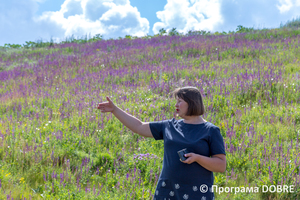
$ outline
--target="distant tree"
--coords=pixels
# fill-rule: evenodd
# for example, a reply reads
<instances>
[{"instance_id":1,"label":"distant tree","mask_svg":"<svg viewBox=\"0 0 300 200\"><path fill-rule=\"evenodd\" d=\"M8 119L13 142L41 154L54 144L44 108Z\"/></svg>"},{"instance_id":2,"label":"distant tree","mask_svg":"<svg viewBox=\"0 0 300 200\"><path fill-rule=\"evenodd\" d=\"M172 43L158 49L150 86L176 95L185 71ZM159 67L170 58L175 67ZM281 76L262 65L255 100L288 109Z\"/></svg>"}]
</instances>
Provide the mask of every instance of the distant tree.
<instances>
[{"instance_id":1,"label":"distant tree","mask_svg":"<svg viewBox=\"0 0 300 200\"><path fill-rule=\"evenodd\" d=\"M280 26L280 28L300 28L300 17L296 18L291 19L293 20L288 21L284 24L281 23Z\"/></svg>"},{"instance_id":2,"label":"distant tree","mask_svg":"<svg viewBox=\"0 0 300 200\"><path fill-rule=\"evenodd\" d=\"M162 35L167 33L167 31L163 28L162 27L159 31L159 35Z\"/></svg>"},{"instance_id":3,"label":"distant tree","mask_svg":"<svg viewBox=\"0 0 300 200\"><path fill-rule=\"evenodd\" d=\"M22 46L23 45L15 44L8 44L10 43L6 44L8 43L4 44L4 47L9 48L21 48Z\"/></svg>"},{"instance_id":4,"label":"distant tree","mask_svg":"<svg viewBox=\"0 0 300 200\"><path fill-rule=\"evenodd\" d=\"M50 47L54 46L54 42L52 36L49 43L49 47Z\"/></svg>"},{"instance_id":5,"label":"distant tree","mask_svg":"<svg viewBox=\"0 0 300 200\"><path fill-rule=\"evenodd\" d=\"M103 35L99 34L96 34L93 38L98 40L102 40L103 39Z\"/></svg>"},{"instance_id":6,"label":"distant tree","mask_svg":"<svg viewBox=\"0 0 300 200\"><path fill-rule=\"evenodd\" d=\"M152 36L148 34L147 35L142 37L142 39L149 39L153 37L154 36Z\"/></svg>"},{"instance_id":7,"label":"distant tree","mask_svg":"<svg viewBox=\"0 0 300 200\"><path fill-rule=\"evenodd\" d=\"M179 32L175 29L177 28L172 28L170 32L168 34L171 36L179 35Z\"/></svg>"},{"instance_id":8,"label":"distant tree","mask_svg":"<svg viewBox=\"0 0 300 200\"><path fill-rule=\"evenodd\" d=\"M227 35L227 33L225 31L221 32L216 31L214 34L215 35Z\"/></svg>"},{"instance_id":9,"label":"distant tree","mask_svg":"<svg viewBox=\"0 0 300 200\"><path fill-rule=\"evenodd\" d=\"M250 32L254 31L254 28L249 28L241 26L243 25L238 25L236 29L236 32L239 33Z\"/></svg>"},{"instance_id":10,"label":"distant tree","mask_svg":"<svg viewBox=\"0 0 300 200\"><path fill-rule=\"evenodd\" d=\"M132 39L132 36L130 35L126 35L125 38L128 39Z\"/></svg>"},{"instance_id":11,"label":"distant tree","mask_svg":"<svg viewBox=\"0 0 300 200\"><path fill-rule=\"evenodd\" d=\"M36 45L36 43L31 41L26 41L25 43L27 44L23 44L23 47L28 48L37 46Z\"/></svg>"},{"instance_id":12,"label":"distant tree","mask_svg":"<svg viewBox=\"0 0 300 200\"><path fill-rule=\"evenodd\" d=\"M186 33L187 36L200 35L209 35L210 33L210 31L200 30L201 31L193 30L195 31L189 30L187 34Z\"/></svg>"},{"instance_id":13,"label":"distant tree","mask_svg":"<svg viewBox=\"0 0 300 200\"><path fill-rule=\"evenodd\" d=\"M88 42L94 42L103 40L103 35L99 34L96 34L95 36L89 39L88 38Z\"/></svg>"}]
</instances>

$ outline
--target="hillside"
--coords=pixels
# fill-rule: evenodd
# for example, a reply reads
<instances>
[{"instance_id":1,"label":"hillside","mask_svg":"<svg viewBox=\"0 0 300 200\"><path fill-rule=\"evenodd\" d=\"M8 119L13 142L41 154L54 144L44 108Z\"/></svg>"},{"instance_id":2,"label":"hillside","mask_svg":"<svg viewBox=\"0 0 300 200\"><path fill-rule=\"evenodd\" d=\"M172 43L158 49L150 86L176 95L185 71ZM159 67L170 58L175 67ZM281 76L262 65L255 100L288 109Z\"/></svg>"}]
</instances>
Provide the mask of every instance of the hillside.
<instances>
[{"instance_id":1,"label":"hillside","mask_svg":"<svg viewBox=\"0 0 300 200\"><path fill-rule=\"evenodd\" d=\"M185 35L160 35L148 38L123 38L116 40L101 40L84 43L75 43L53 44L49 47L13 48L1 48L0 57L0 199L150 199L154 192L162 165L163 151L163 142L141 137L122 125L112 114L104 114L95 108L99 102L106 101L105 97L109 95L117 106L144 122L172 119L176 101L169 95L175 88L188 85L198 87L202 92L206 113L203 118L219 127L226 146L227 173L215 173L215 185L222 187L259 187L275 185L294 185L293 193L289 192L215 192L216 199L293 199L300 198L300 155L299 151L300 115L300 29L284 28L257 31L251 30L229 34L206 34L195 32Z\"/></svg>"}]
</instances>

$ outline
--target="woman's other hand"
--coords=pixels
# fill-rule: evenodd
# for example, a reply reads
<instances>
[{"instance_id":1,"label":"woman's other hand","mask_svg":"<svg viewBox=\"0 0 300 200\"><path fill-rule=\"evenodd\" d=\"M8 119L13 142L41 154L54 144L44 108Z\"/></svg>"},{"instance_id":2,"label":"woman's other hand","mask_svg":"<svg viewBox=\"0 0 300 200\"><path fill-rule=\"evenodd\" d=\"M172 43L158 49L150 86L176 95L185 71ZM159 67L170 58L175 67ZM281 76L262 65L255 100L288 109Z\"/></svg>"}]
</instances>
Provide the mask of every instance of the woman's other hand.
<instances>
[{"instance_id":1,"label":"woman's other hand","mask_svg":"<svg viewBox=\"0 0 300 200\"><path fill-rule=\"evenodd\" d=\"M100 109L102 113L103 112L113 112L116 106L114 104L110 99L111 98L107 97L105 98L109 101L107 102L103 102L98 104L97 109Z\"/></svg>"},{"instance_id":2,"label":"woman's other hand","mask_svg":"<svg viewBox=\"0 0 300 200\"><path fill-rule=\"evenodd\" d=\"M187 159L184 161L183 161L180 159L181 162L185 163L190 164L196 161L197 161L198 157L198 154L192 153L188 153L184 155Z\"/></svg>"}]
</instances>

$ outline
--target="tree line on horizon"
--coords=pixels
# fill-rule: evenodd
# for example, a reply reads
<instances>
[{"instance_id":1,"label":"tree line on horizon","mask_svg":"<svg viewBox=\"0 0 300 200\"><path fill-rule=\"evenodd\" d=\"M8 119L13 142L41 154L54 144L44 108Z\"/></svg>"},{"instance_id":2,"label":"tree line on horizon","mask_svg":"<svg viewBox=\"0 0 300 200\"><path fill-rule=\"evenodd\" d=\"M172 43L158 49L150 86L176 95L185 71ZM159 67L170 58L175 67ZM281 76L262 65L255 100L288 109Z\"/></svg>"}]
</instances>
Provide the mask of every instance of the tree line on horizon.
<instances>
[{"instance_id":1,"label":"tree line on horizon","mask_svg":"<svg viewBox=\"0 0 300 200\"><path fill-rule=\"evenodd\" d=\"M222 32L218 32L218 31L213 33L209 31L201 30L197 31L197 30L192 31L192 30L188 31L188 33L184 34L177 31L177 28L173 28L168 31L167 30L163 28L159 30L159 33L152 36L151 35L147 35L142 37L127 35L124 38L120 37L117 39L136 39L138 38L147 39L155 37L164 35L173 36L181 36L204 35L229 35L237 33L248 33L264 31L268 30L270 29L255 29L252 27L245 27L241 25L238 25L235 31ZM87 35L84 36L76 39L73 35L68 38L68 37L63 41L59 43L55 43L52 38L51 38L49 42L48 41L44 42L42 39L35 42L31 41L26 41L24 45L16 44L5 43L4 46L0 46L0 49L12 48L16 49L23 48L35 48L48 47L52 47L56 44L75 43L84 43L95 42L103 40L103 35L99 34L94 35L96 36L90 37L88 39ZM293 19L290 21L288 21L284 24L281 23L279 29L287 29L285 28L299 29L300 27L300 17ZM111 38L107 40L110 40L115 39Z\"/></svg>"}]
</instances>

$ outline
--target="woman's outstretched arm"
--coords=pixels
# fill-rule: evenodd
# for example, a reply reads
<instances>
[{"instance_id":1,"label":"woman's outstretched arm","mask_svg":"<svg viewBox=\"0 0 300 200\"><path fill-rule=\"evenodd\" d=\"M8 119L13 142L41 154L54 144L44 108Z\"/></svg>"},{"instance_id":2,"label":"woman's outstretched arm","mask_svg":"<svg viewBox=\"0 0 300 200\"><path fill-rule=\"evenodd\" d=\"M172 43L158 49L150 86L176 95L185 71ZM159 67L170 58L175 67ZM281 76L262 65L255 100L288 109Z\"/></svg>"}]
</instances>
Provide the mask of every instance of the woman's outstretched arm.
<instances>
[{"instance_id":1,"label":"woman's outstretched arm","mask_svg":"<svg viewBox=\"0 0 300 200\"><path fill-rule=\"evenodd\" d=\"M114 104L109 98L110 97L106 97L108 101L109 102L99 103L97 108L101 110L101 112L110 112L123 124L128 128L135 133L136 133L145 137L153 137L153 136L150 129L149 122L141 122L140 120L133 116L127 113L115 105Z\"/></svg>"}]
</instances>

